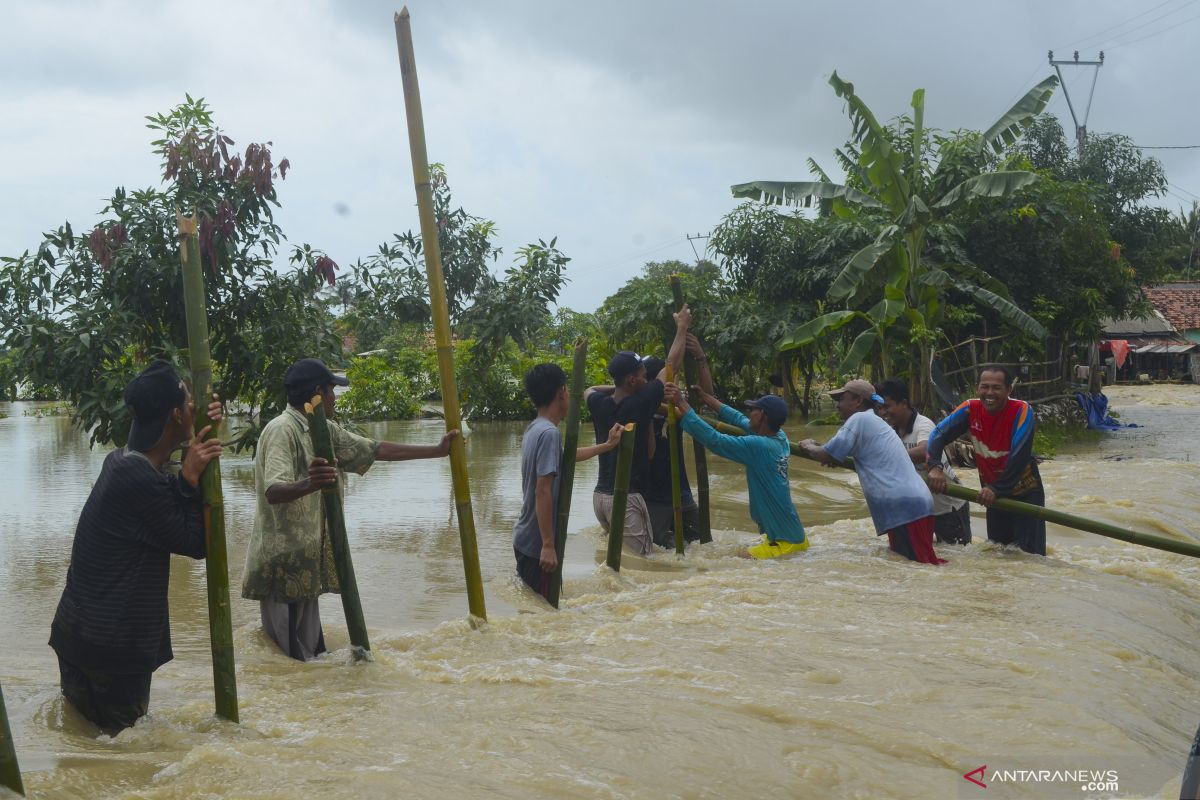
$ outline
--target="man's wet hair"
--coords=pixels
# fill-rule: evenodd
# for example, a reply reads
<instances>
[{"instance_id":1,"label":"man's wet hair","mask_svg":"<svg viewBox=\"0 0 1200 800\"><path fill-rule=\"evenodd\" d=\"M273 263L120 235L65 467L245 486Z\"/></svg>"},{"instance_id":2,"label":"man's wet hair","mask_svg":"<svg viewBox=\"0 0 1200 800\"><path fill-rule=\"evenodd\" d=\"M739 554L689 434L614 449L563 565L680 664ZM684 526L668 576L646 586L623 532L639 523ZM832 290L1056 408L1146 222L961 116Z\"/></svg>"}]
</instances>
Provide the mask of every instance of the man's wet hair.
<instances>
[{"instance_id":1,"label":"man's wet hair","mask_svg":"<svg viewBox=\"0 0 1200 800\"><path fill-rule=\"evenodd\" d=\"M566 385L567 381L566 373L559 365L552 363L542 363L534 366L524 375L524 387L530 399L537 408L543 408L552 402L560 389Z\"/></svg>"},{"instance_id":2,"label":"man's wet hair","mask_svg":"<svg viewBox=\"0 0 1200 800\"><path fill-rule=\"evenodd\" d=\"M875 385L876 393L886 399L890 399L894 402L904 402L911 405L911 399L908 387L902 380L895 378L889 378Z\"/></svg>"},{"instance_id":3,"label":"man's wet hair","mask_svg":"<svg viewBox=\"0 0 1200 800\"><path fill-rule=\"evenodd\" d=\"M983 373L990 372L999 372L1003 374L1005 386L1011 389L1014 379L1014 375L1010 368L1002 364L986 364L979 369L979 379L982 380Z\"/></svg>"}]
</instances>

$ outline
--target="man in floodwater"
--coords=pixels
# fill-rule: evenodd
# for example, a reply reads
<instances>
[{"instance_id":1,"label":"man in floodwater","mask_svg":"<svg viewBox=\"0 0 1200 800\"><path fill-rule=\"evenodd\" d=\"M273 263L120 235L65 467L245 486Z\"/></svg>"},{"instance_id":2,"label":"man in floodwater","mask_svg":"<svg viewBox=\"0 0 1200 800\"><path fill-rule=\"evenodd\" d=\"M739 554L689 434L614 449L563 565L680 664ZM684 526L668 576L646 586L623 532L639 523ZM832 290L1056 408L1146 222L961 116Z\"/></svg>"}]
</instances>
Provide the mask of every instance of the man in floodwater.
<instances>
[{"instance_id":1,"label":"man in floodwater","mask_svg":"<svg viewBox=\"0 0 1200 800\"><path fill-rule=\"evenodd\" d=\"M722 402L704 390L699 389L699 401L716 412L721 421L747 431L748 436L733 436L718 432L698 415L689 404L686 396L677 386L667 386L667 401L675 404L681 414L680 427L714 453L745 466L749 497L749 511L763 538L759 544L741 550L740 557L768 559L795 554L807 550L809 543L791 498L788 474L790 446L782 427L788 416L787 404L782 398L769 394L745 403L750 409L749 417Z\"/></svg>"},{"instance_id":2,"label":"man in floodwater","mask_svg":"<svg viewBox=\"0 0 1200 800\"><path fill-rule=\"evenodd\" d=\"M334 411L334 386L348 386L346 378L334 375L321 361L309 358L295 362L284 376L289 406L262 429L255 460L256 515L247 550L241 597L259 601L264 632L290 657L305 662L326 650L319 614L319 595L340 592L320 494L322 487L339 485L339 472L365 473L377 460L394 461L445 457L458 430L447 432L438 444L421 446L376 441L353 434L330 420L329 428L336 464L314 456L304 404L319 394L331 419Z\"/></svg>"},{"instance_id":3,"label":"man in floodwater","mask_svg":"<svg viewBox=\"0 0 1200 800\"><path fill-rule=\"evenodd\" d=\"M936 426L933 421L912 407L907 385L899 379L891 378L876 385L876 393L884 400L879 410L882 417L899 435L918 471L925 472L927 442ZM967 501L950 497L943 493L933 494L935 539L938 543L969 544L971 540L970 516ZM960 483L944 454L940 462L943 472L952 483Z\"/></svg>"},{"instance_id":4,"label":"man in floodwater","mask_svg":"<svg viewBox=\"0 0 1200 800\"><path fill-rule=\"evenodd\" d=\"M639 556L653 552L652 526L643 494L648 466L656 448L652 419L664 397L664 375L660 373L654 380L647 380L645 366L635 353L621 350L609 361L608 370L614 381L613 385L588 387L584 398L591 413L597 444L606 441L613 424L636 423L633 459L624 524L623 547ZM593 494L593 509L597 519L607 533L610 527L616 465L616 452L607 452L600 455L598 481ZM685 350L687 332L693 317L686 303L674 316L676 327L674 339L668 352L667 361L678 372Z\"/></svg>"},{"instance_id":5,"label":"man in floodwater","mask_svg":"<svg viewBox=\"0 0 1200 800\"><path fill-rule=\"evenodd\" d=\"M1045 506L1045 493L1033 451L1035 414L1028 403L1010 397L1013 381L1012 373L1004 365L987 365L981 369L977 390L979 397L964 402L938 424L928 442L927 459L931 490L936 493L945 492L946 476L940 465L943 451L948 442L968 432L975 450L981 485L978 501L987 507L986 516L988 539L1002 544L1015 544L1026 552L1045 556L1046 529L1044 520L1008 513L992 507L996 497L1006 497L1032 505Z\"/></svg>"},{"instance_id":6,"label":"man in floodwater","mask_svg":"<svg viewBox=\"0 0 1200 800\"><path fill-rule=\"evenodd\" d=\"M843 388L829 393L837 403L837 412L845 423L823 447L810 438L799 444L809 456L827 465L853 457L854 465L878 536L887 534L891 550L913 561L932 564L946 563L933 550L933 504L930 492L915 470L904 446L886 422L874 413L874 408L882 401L871 384L864 380L850 380Z\"/></svg>"},{"instance_id":7,"label":"man in floodwater","mask_svg":"<svg viewBox=\"0 0 1200 800\"><path fill-rule=\"evenodd\" d=\"M513 543L519 577L532 589L548 601L551 587L551 579L558 567L554 522L563 449L558 425L566 417L569 407L566 374L562 368L552 362L534 365L524 376L524 386L538 413L523 435L521 449L522 511L513 529ZM577 463L611 451L619 445L622 429L621 424L613 424L604 443L576 449L575 457Z\"/></svg>"},{"instance_id":8,"label":"man in floodwater","mask_svg":"<svg viewBox=\"0 0 1200 800\"><path fill-rule=\"evenodd\" d=\"M659 409L653 417L655 448L648 465L643 494L650 517L654 543L665 548L674 548L674 513L671 483L669 439L666 426L667 418ZM699 541L699 509L692 495L683 454L683 436L677 438L677 452L680 475L681 501L685 542ZM706 356L697 337L689 332L687 338L686 351L697 364L697 379L701 389L711 395L714 390ZM648 381L656 379L666 364L661 358L648 357L643 360Z\"/></svg>"},{"instance_id":9,"label":"man in floodwater","mask_svg":"<svg viewBox=\"0 0 1200 800\"><path fill-rule=\"evenodd\" d=\"M167 603L171 553L202 559L207 553L198 483L206 465L222 453L219 438L200 441L213 427L206 426L185 453L178 478L164 471L171 454L192 437L194 406L189 390L169 363L156 360L126 386L124 398L134 417L126 445L109 453L79 517L65 587L51 627L50 645L58 655L62 693L73 706L108 735L115 735L147 713L153 671L173 658ZM213 426L221 420L220 402L215 394L207 410Z\"/></svg>"}]
</instances>

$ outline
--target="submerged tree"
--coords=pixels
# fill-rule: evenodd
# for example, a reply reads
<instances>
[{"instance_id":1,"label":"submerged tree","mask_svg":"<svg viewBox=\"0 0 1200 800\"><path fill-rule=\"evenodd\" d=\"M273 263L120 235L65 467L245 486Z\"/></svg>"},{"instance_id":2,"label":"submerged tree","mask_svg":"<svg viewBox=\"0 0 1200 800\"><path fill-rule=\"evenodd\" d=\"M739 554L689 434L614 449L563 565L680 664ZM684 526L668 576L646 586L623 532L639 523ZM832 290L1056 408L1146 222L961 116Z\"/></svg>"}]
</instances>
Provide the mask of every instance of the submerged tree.
<instances>
[{"instance_id":1,"label":"submerged tree","mask_svg":"<svg viewBox=\"0 0 1200 800\"><path fill-rule=\"evenodd\" d=\"M732 186L733 195L773 203L807 207L817 203L839 219L873 229L875 239L849 257L828 290L828 299L846 308L824 314L800 326L777 342L782 351L804 347L851 323L859 330L837 371L856 371L868 360L880 374L909 371L916 403L929 397L931 358L952 289L993 310L1016 328L1032 336L1044 335L1042 325L1010 301L1003 286L970 263L955 242L960 237L948 218L958 208L978 197L1005 197L1037 180L1036 173L1019 169L995 169L997 158L1048 103L1058 80L1051 76L1037 85L982 134L963 132L944 137L924 128L924 89L914 91L911 101L912 117L901 117L894 127L884 127L850 84L834 73L829 82L846 103L853 134L845 149L835 152L847 176L845 184L836 184L812 159L808 163L820 180L803 182L757 181Z\"/></svg>"}]
</instances>

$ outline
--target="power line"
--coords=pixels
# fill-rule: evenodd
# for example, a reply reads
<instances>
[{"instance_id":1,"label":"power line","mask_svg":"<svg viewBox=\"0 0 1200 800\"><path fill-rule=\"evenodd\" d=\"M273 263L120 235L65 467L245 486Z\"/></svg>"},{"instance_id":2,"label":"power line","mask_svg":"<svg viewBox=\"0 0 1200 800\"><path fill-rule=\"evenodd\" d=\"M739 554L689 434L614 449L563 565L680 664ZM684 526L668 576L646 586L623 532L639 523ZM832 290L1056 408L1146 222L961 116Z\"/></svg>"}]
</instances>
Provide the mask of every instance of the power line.
<instances>
[{"instance_id":1,"label":"power line","mask_svg":"<svg viewBox=\"0 0 1200 800\"><path fill-rule=\"evenodd\" d=\"M1154 7L1139 13L1121 22L1101 30L1096 33L1078 40L1067 45L1067 47L1074 47L1098 38L1112 30L1119 28L1168 4L1176 0L1165 0Z\"/></svg>"},{"instance_id":2,"label":"power line","mask_svg":"<svg viewBox=\"0 0 1200 800\"><path fill-rule=\"evenodd\" d=\"M1150 33L1135 39L1123 42L1119 42L1108 47L1109 50L1127 46L1161 34L1172 31L1190 22L1200 19L1200 14L1198 14L1171 25L1165 28Z\"/></svg>"},{"instance_id":3,"label":"power line","mask_svg":"<svg viewBox=\"0 0 1200 800\"><path fill-rule=\"evenodd\" d=\"M1176 8L1166 12L1139 25L1117 34L1110 36L1105 39L1105 43L1115 42L1120 39L1126 36L1149 26L1183 10L1194 4L1198 0L1188 0L1190 1ZM1119 46L1118 44L1113 44L1112 47Z\"/></svg>"},{"instance_id":4,"label":"power line","mask_svg":"<svg viewBox=\"0 0 1200 800\"><path fill-rule=\"evenodd\" d=\"M1170 146L1149 146L1135 145L1141 149L1160 150L1171 149L1173 150L1178 149L1182 150L1191 149L1200 149L1200 145Z\"/></svg>"}]
</instances>

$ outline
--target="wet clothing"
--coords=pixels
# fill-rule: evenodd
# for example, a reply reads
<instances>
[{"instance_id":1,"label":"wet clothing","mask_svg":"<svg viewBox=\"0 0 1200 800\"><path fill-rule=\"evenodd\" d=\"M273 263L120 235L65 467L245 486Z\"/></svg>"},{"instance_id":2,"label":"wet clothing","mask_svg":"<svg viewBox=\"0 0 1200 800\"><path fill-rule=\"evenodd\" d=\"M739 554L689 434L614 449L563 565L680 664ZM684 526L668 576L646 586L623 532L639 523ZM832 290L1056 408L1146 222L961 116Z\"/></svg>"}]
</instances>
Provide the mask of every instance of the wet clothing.
<instances>
[{"instance_id":1,"label":"wet clothing","mask_svg":"<svg viewBox=\"0 0 1200 800\"><path fill-rule=\"evenodd\" d=\"M630 494L643 494L646 488L650 459L655 451L653 417L664 397L665 385L659 380L650 381L635 394L624 397L619 403L614 402L612 395L601 392L593 392L586 400L591 413L597 444L605 443L614 423L636 423L634 450L629 489ZM599 476L595 491L607 495L612 495L618 451L615 449L599 455Z\"/></svg>"},{"instance_id":2,"label":"wet clothing","mask_svg":"<svg viewBox=\"0 0 1200 800\"><path fill-rule=\"evenodd\" d=\"M887 531L890 549L912 561L937 565L947 563L944 559L938 558L933 548L934 516L929 516L911 521L897 528Z\"/></svg>"},{"instance_id":3,"label":"wet clothing","mask_svg":"<svg viewBox=\"0 0 1200 800\"><path fill-rule=\"evenodd\" d=\"M835 435L822 448L838 462L851 456L878 536L901 528L910 522L933 515L933 503L931 493L916 471L904 445L890 426L871 411L862 411L851 415Z\"/></svg>"},{"instance_id":4,"label":"wet clothing","mask_svg":"<svg viewBox=\"0 0 1200 800\"><path fill-rule=\"evenodd\" d=\"M319 599L281 603L260 600L260 614L264 631L289 657L302 661L310 660L327 651L324 640L319 611Z\"/></svg>"},{"instance_id":5,"label":"wet clothing","mask_svg":"<svg viewBox=\"0 0 1200 800\"><path fill-rule=\"evenodd\" d=\"M266 499L266 490L276 484L295 482L305 477L314 455L306 416L295 408L289 407L264 427L258 443L255 465L256 514L247 549L242 589L242 598L285 603L314 599L323 593L339 593L331 542L327 532L321 492L314 492L291 502L272 504ZM327 424L337 464L343 472L365 473L374 463L379 446L377 442L349 432L332 420ZM344 492L344 474L338 482L338 492ZM288 646L285 640L279 644L286 651Z\"/></svg>"},{"instance_id":6,"label":"wet clothing","mask_svg":"<svg viewBox=\"0 0 1200 800\"><path fill-rule=\"evenodd\" d=\"M622 548L638 555L646 555L654 551L651 519L646 503L641 495L630 493L627 497L622 538ZM614 495L597 492L593 492L593 510L598 521L606 533L610 530Z\"/></svg>"},{"instance_id":7,"label":"wet clothing","mask_svg":"<svg viewBox=\"0 0 1200 800\"><path fill-rule=\"evenodd\" d=\"M751 517L770 542L782 541L798 544L806 541L806 535L791 498L788 470L791 453L788 439L782 429L771 437L758 435L736 436L719 433L698 415L693 408L681 417L680 425L683 430L716 454L745 466ZM750 432L749 418L729 405L721 405L718 416L721 421ZM896 435L888 429L894 441Z\"/></svg>"},{"instance_id":8,"label":"wet clothing","mask_svg":"<svg viewBox=\"0 0 1200 800\"><path fill-rule=\"evenodd\" d=\"M106 734L114 737L122 730L133 726L148 711L152 672L142 672L125 674L101 672L75 665L59 656L60 683L62 692L71 705Z\"/></svg>"},{"instance_id":9,"label":"wet clothing","mask_svg":"<svg viewBox=\"0 0 1200 800\"><path fill-rule=\"evenodd\" d=\"M944 514L934 515L934 531L937 543L960 544L965 545L970 543L972 539L971 522L969 505L964 502L961 507Z\"/></svg>"},{"instance_id":10,"label":"wet clothing","mask_svg":"<svg viewBox=\"0 0 1200 800\"><path fill-rule=\"evenodd\" d=\"M529 424L522 438L521 453L521 468L523 503L520 516L514 525L513 542L518 574L529 587L548 600L553 573L547 573L541 567L540 558L543 542L537 514L537 500L536 493L538 478L555 475L552 488L552 518L555 517L563 453L559 428L546 418L539 416Z\"/></svg>"},{"instance_id":11,"label":"wet clothing","mask_svg":"<svg viewBox=\"0 0 1200 800\"><path fill-rule=\"evenodd\" d=\"M536 486L539 478L552 475L556 476L552 488L552 518L556 507L562 456L563 452L559 428L547 419L539 416L529 424L522 438L521 451L521 470L523 503L520 515L513 528L513 545L515 550L539 561L543 542L536 511Z\"/></svg>"},{"instance_id":12,"label":"wet clothing","mask_svg":"<svg viewBox=\"0 0 1200 800\"><path fill-rule=\"evenodd\" d=\"M674 529L674 509L671 503L658 503L646 501L646 505L650 520L653 540L656 545L670 549L675 548ZM699 508L690 497L684 500L681 508L685 542L699 541Z\"/></svg>"},{"instance_id":13,"label":"wet clothing","mask_svg":"<svg viewBox=\"0 0 1200 800\"><path fill-rule=\"evenodd\" d=\"M122 447L109 453L81 513L76 528L66 583L51 626L50 644L66 667L63 692L83 714L100 726L127 727L145 708L130 718L126 677L137 676L138 687L144 680L148 697L149 674L173 657L169 625L168 588L171 553L204 559L206 550L200 494L185 481L156 468L142 453Z\"/></svg>"},{"instance_id":14,"label":"wet clothing","mask_svg":"<svg viewBox=\"0 0 1200 800\"><path fill-rule=\"evenodd\" d=\"M930 438L927 450L927 465L940 461L945 445L967 432L975 449L981 485L992 489L998 496L1044 506L1044 489L1033 451L1035 414L1027 402L1010 398L999 414L989 414L979 399L966 400L938 424ZM1017 544L1022 550L1045 556L1045 521L1012 514L988 507L987 512L988 539L1003 544Z\"/></svg>"},{"instance_id":15,"label":"wet clothing","mask_svg":"<svg viewBox=\"0 0 1200 800\"><path fill-rule=\"evenodd\" d=\"M549 602L550 588L554 575L543 570L540 563L540 554L536 557L526 555L514 547L518 575L525 584Z\"/></svg>"}]
</instances>

